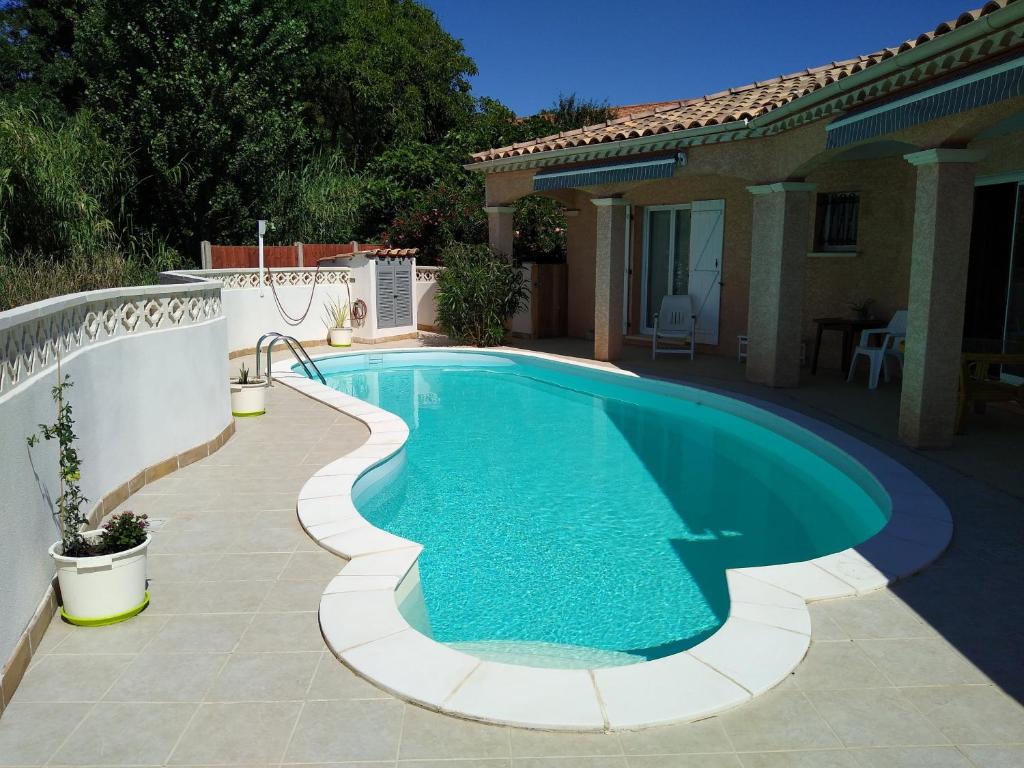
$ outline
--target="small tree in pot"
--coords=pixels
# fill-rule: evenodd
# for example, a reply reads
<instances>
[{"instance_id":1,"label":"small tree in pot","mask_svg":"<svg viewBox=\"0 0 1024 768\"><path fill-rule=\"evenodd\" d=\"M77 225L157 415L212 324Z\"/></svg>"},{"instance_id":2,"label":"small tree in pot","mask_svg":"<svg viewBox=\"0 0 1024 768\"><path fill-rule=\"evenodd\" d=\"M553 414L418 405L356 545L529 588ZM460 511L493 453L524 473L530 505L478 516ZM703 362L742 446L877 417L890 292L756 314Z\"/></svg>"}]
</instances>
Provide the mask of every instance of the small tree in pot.
<instances>
[{"instance_id":1,"label":"small tree in pot","mask_svg":"<svg viewBox=\"0 0 1024 768\"><path fill-rule=\"evenodd\" d=\"M74 384L68 375L61 378L58 366L58 383L52 388L52 396L57 405L57 420L51 425L40 424L40 433L27 437L29 447L36 447L40 438L57 441L60 489L56 514L61 539L50 547L49 552L57 564L57 574L62 600L61 616L71 623L92 626L114 623L134 616L145 608L149 600L146 579L146 554L150 540L147 516L126 512L115 516L99 530L84 531L88 521L81 508L87 501L79 487L81 462L74 444L76 439L72 407L64 393Z\"/></svg>"},{"instance_id":2,"label":"small tree in pot","mask_svg":"<svg viewBox=\"0 0 1024 768\"><path fill-rule=\"evenodd\" d=\"M446 248L442 255L443 268L438 272L436 300L438 325L454 342L484 347L501 344L506 335L508 322L524 306L529 293L526 279L518 265L491 250L488 246L456 243Z\"/></svg>"},{"instance_id":3,"label":"small tree in pot","mask_svg":"<svg viewBox=\"0 0 1024 768\"><path fill-rule=\"evenodd\" d=\"M266 410L266 379L253 377L244 363L240 365L238 376L231 380L231 405L232 415L237 417L256 416L264 414Z\"/></svg>"},{"instance_id":4,"label":"small tree in pot","mask_svg":"<svg viewBox=\"0 0 1024 768\"><path fill-rule=\"evenodd\" d=\"M329 298L324 305L324 314L323 321L328 330L328 340L330 347L349 347L352 343L352 329L349 320L350 314L348 304L335 298Z\"/></svg>"}]
</instances>

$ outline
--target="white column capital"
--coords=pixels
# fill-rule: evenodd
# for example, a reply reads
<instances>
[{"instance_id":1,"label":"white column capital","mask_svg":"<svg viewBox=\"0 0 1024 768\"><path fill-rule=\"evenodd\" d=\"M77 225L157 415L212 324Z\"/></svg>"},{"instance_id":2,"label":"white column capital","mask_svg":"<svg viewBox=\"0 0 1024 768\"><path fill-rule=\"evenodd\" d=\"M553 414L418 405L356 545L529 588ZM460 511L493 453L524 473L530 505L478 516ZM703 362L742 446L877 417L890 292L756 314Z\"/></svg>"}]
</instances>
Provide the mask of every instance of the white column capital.
<instances>
[{"instance_id":1,"label":"white column capital","mask_svg":"<svg viewBox=\"0 0 1024 768\"><path fill-rule=\"evenodd\" d=\"M913 166L918 166L948 163L972 163L980 161L985 157L985 153L979 150L952 148L933 148L904 155L904 159Z\"/></svg>"},{"instance_id":2,"label":"white column capital","mask_svg":"<svg viewBox=\"0 0 1024 768\"><path fill-rule=\"evenodd\" d=\"M607 206L624 206L628 204L626 200L620 197L609 197L605 198L595 198L590 201L593 205L600 207Z\"/></svg>"},{"instance_id":3,"label":"white column capital","mask_svg":"<svg viewBox=\"0 0 1024 768\"><path fill-rule=\"evenodd\" d=\"M510 206L484 206L483 209L486 214L510 214L514 212L514 207Z\"/></svg>"},{"instance_id":4,"label":"white column capital","mask_svg":"<svg viewBox=\"0 0 1024 768\"><path fill-rule=\"evenodd\" d=\"M791 181L781 181L767 184L748 186L747 191L753 195L757 196L783 192L800 192L811 193L816 190L817 185L812 183Z\"/></svg>"}]
</instances>

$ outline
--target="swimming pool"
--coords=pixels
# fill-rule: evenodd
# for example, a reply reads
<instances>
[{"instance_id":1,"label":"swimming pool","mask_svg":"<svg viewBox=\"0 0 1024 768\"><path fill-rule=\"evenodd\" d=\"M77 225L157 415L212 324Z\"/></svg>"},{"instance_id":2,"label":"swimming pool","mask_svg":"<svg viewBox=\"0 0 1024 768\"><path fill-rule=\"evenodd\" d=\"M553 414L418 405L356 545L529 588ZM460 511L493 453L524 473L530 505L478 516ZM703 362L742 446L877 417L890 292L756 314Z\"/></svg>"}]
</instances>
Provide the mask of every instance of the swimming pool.
<instances>
[{"instance_id":1,"label":"swimming pool","mask_svg":"<svg viewBox=\"0 0 1024 768\"><path fill-rule=\"evenodd\" d=\"M401 606L410 624L436 640L478 655L540 666L615 666L668 656L695 645L713 634L730 614L725 569L801 561L844 550L873 536L887 524L890 498L866 470L834 446L786 420L751 405L679 385L498 352L435 351L345 355L317 361L331 387L401 416L411 430L403 452L365 475L352 490L359 513L374 526L424 545L418 568L421 588Z\"/></svg>"}]
</instances>

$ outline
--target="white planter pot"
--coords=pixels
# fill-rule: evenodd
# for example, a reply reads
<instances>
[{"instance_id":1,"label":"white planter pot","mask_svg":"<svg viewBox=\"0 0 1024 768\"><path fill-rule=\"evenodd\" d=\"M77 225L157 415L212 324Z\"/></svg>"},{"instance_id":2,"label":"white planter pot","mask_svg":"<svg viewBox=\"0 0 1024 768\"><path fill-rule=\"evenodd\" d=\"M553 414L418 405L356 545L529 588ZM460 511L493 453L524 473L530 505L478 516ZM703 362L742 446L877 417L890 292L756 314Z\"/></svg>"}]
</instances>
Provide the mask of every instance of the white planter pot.
<instances>
[{"instance_id":1,"label":"white planter pot","mask_svg":"<svg viewBox=\"0 0 1024 768\"><path fill-rule=\"evenodd\" d=\"M265 414L265 409L266 386L264 382L244 384L240 384L232 379L231 388L231 407L233 416L253 416Z\"/></svg>"},{"instance_id":2,"label":"white planter pot","mask_svg":"<svg viewBox=\"0 0 1024 768\"><path fill-rule=\"evenodd\" d=\"M331 328L328 332L328 341L330 346L335 347L349 347L352 343L352 328Z\"/></svg>"},{"instance_id":3,"label":"white planter pot","mask_svg":"<svg viewBox=\"0 0 1024 768\"><path fill-rule=\"evenodd\" d=\"M151 538L147 535L146 540L135 548L114 554L91 557L67 557L61 554L62 544L58 541L50 547L49 553L56 563L62 603L62 614L70 623L87 626L99 626L122 621L140 612L148 605L149 597L147 590L147 551ZM84 534L88 540L98 538L100 531L91 531Z\"/></svg>"}]
</instances>

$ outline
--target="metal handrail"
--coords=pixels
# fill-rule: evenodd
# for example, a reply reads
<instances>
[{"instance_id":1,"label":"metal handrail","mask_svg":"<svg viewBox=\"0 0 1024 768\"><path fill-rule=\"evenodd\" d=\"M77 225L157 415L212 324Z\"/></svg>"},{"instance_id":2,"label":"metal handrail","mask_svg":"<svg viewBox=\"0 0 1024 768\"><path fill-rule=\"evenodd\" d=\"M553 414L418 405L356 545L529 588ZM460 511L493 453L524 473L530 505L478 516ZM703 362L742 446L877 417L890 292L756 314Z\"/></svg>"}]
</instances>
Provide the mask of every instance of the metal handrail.
<instances>
[{"instance_id":1,"label":"metal handrail","mask_svg":"<svg viewBox=\"0 0 1024 768\"><path fill-rule=\"evenodd\" d=\"M293 355L303 368L307 378L312 378L310 367L312 368L320 382L326 385L325 378L315 363L298 341L293 337L275 331L263 334L259 339L256 346L256 377L259 378L261 370L260 363L260 352L264 340L271 336L266 352L267 386L272 386L272 379L271 357L273 346L279 341L284 341L291 351Z\"/></svg>"}]
</instances>

